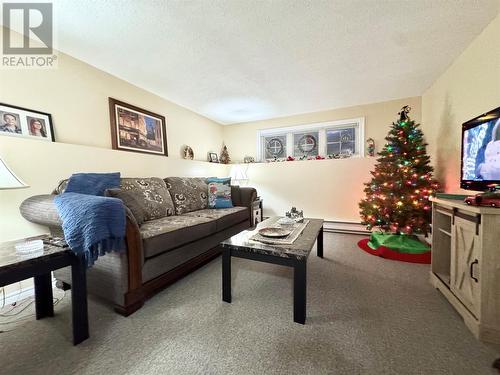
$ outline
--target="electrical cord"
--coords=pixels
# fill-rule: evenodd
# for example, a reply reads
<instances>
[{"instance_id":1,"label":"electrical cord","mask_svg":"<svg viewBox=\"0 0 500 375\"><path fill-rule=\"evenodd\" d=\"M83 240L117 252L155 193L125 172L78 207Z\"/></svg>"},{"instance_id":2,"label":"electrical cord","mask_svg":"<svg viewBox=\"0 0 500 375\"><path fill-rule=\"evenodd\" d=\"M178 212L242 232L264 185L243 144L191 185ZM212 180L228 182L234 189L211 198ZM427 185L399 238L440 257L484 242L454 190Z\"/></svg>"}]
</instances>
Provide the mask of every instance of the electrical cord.
<instances>
[{"instance_id":1,"label":"electrical cord","mask_svg":"<svg viewBox=\"0 0 500 375\"><path fill-rule=\"evenodd\" d=\"M31 313L23 317L19 317L19 313L20 314L28 309L36 301L32 296L28 303L23 306L23 304L29 299L26 299L17 304L17 302L11 305L11 309L5 312L0 313L0 318L10 318L14 317L14 319L9 319L5 321L0 321L0 326L3 326L24 321L27 320L31 320L35 313ZM65 290L61 298L53 297L53 305L55 306L65 298L66 294ZM13 330L17 327L10 329L0 329L0 333L8 332ZM14 310L16 311L11 314ZM5 301L5 294L4 299Z\"/></svg>"}]
</instances>

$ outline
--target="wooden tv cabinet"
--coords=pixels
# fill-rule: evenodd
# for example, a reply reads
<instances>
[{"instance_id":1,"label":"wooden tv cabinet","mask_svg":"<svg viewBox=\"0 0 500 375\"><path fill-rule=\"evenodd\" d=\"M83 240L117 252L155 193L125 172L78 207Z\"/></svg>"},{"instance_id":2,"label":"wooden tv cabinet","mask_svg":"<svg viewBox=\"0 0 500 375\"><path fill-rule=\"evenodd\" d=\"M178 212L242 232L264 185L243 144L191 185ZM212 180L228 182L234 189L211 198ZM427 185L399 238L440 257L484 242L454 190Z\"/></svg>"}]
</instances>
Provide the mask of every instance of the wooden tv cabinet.
<instances>
[{"instance_id":1,"label":"wooden tv cabinet","mask_svg":"<svg viewBox=\"0 0 500 375\"><path fill-rule=\"evenodd\" d=\"M432 251L431 282L448 300L462 317L466 325L479 340L487 342L500 343L500 208L469 206L459 200L432 198Z\"/></svg>"}]
</instances>

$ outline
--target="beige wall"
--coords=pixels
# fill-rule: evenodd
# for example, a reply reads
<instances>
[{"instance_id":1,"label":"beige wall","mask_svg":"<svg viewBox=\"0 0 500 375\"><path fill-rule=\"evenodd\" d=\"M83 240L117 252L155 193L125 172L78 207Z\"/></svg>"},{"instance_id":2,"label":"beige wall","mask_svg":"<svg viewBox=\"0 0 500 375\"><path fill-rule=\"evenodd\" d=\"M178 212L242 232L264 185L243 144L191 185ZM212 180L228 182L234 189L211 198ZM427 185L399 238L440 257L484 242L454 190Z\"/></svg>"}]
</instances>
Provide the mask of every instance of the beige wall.
<instances>
[{"instance_id":1,"label":"beige wall","mask_svg":"<svg viewBox=\"0 0 500 375\"><path fill-rule=\"evenodd\" d=\"M47 70L0 69L0 102L47 112L52 114L57 142L85 145L111 149L110 120L108 102L109 96L165 116L167 121L167 137L169 157L180 158L181 147L186 143L193 148L196 160L207 160L207 152L212 151L219 152L222 145L222 127L217 123L160 97L65 54L58 52L58 68Z\"/></svg>"},{"instance_id":2,"label":"beige wall","mask_svg":"<svg viewBox=\"0 0 500 375\"><path fill-rule=\"evenodd\" d=\"M19 213L19 206L24 199L33 195L50 193L61 179L66 178L75 172L109 172L120 171L124 177L156 176L160 177L175 176L227 176L227 166L199 161L194 161L120 151L94 147L59 143L52 143L34 140L2 136L0 140L1 156L20 178L30 185L30 188L15 190L0 190L0 241L15 239L47 232L46 228L30 223L23 219Z\"/></svg>"},{"instance_id":3,"label":"beige wall","mask_svg":"<svg viewBox=\"0 0 500 375\"><path fill-rule=\"evenodd\" d=\"M0 156L30 185L30 189L0 191L0 241L19 238L44 232L46 229L26 222L19 214L18 208L23 199L31 195L50 193L59 179L68 177L71 173L84 171L91 172L121 171L123 176L191 176L226 175L227 167L201 162L180 160L180 150L183 144L189 144L194 150L196 159L205 160L209 151L219 151L222 144L222 126L208 119L65 54L58 53L58 69L45 70L0 69L0 102L51 113L54 125L56 144L23 138L0 135ZM107 97L113 97L165 116L167 120L167 136L169 157L111 150L110 120Z\"/></svg>"},{"instance_id":4,"label":"beige wall","mask_svg":"<svg viewBox=\"0 0 500 375\"><path fill-rule=\"evenodd\" d=\"M374 138L378 150L383 146L385 137L392 122L396 120L400 108L405 105L410 105L412 108L412 117L419 123L421 119L421 97L412 97L403 99L343 108L320 112L302 114L293 116L226 126L223 127L223 136L233 161L242 161L245 156L251 156L256 157L257 143L257 130L307 124L355 118L361 117L365 117L365 138Z\"/></svg>"},{"instance_id":5,"label":"beige wall","mask_svg":"<svg viewBox=\"0 0 500 375\"><path fill-rule=\"evenodd\" d=\"M281 215L293 205L304 210L304 214L311 217L319 217L330 220L359 222L359 214L358 203L363 196L363 183L368 182L376 159L366 157L341 160L302 161L252 164L248 166L249 185L256 187L260 195L264 200L264 211L266 215ZM345 108L328 111L229 126L225 126L223 135L233 161L242 160L245 155L256 156L257 140L257 130L264 129L361 117L365 117L365 138L375 138L377 151L381 149L390 126L397 118L397 114L402 106L409 105L413 108L412 117L420 123L421 113L421 102L418 96L404 99Z\"/></svg>"},{"instance_id":6,"label":"beige wall","mask_svg":"<svg viewBox=\"0 0 500 375\"><path fill-rule=\"evenodd\" d=\"M492 109L500 106L500 16L497 16L454 62L433 84L424 94L422 98L422 107L423 129L429 142L429 147L438 178L442 182L445 192L459 192L461 149L461 124L466 121Z\"/></svg>"}]
</instances>

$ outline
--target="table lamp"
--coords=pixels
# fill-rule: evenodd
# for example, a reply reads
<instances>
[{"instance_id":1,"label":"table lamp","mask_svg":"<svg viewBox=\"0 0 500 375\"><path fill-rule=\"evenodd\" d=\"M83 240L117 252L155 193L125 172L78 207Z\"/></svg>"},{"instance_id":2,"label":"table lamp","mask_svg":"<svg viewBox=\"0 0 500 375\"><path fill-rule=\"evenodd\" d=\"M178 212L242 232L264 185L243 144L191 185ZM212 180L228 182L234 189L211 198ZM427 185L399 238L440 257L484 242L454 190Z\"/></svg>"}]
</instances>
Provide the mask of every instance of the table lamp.
<instances>
[{"instance_id":1,"label":"table lamp","mask_svg":"<svg viewBox=\"0 0 500 375\"><path fill-rule=\"evenodd\" d=\"M29 188L29 185L25 184L21 179L19 179L0 157L0 190L9 189Z\"/></svg>"},{"instance_id":2,"label":"table lamp","mask_svg":"<svg viewBox=\"0 0 500 375\"><path fill-rule=\"evenodd\" d=\"M230 175L232 183L233 181L239 183L241 182L248 181L248 177L246 173L246 168L242 167L240 164L236 164L232 166Z\"/></svg>"}]
</instances>

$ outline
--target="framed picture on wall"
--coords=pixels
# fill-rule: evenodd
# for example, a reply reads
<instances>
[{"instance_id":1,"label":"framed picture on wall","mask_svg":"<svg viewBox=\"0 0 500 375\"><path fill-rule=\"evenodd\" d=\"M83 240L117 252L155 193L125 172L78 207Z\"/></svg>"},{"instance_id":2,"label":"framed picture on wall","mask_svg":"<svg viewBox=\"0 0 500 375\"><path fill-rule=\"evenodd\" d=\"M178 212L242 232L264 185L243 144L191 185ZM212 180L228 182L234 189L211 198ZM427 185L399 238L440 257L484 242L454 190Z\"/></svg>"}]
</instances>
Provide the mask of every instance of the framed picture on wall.
<instances>
[{"instance_id":1,"label":"framed picture on wall","mask_svg":"<svg viewBox=\"0 0 500 375\"><path fill-rule=\"evenodd\" d=\"M168 156L166 132L166 122L165 117L109 97L112 144L113 149Z\"/></svg>"},{"instance_id":2,"label":"framed picture on wall","mask_svg":"<svg viewBox=\"0 0 500 375\"><path fill-rule=\"evenodd\" d=\"M0 135L5 135L9 136L22 137L47 141L54 142L54 134L51 114L7 104L0 103Z\"/></svg>"}]
</instances>

